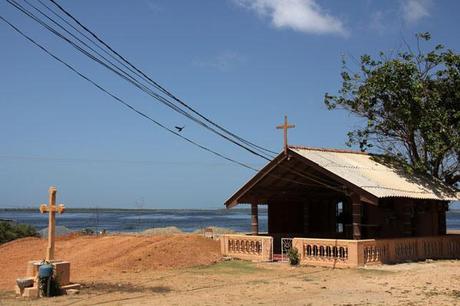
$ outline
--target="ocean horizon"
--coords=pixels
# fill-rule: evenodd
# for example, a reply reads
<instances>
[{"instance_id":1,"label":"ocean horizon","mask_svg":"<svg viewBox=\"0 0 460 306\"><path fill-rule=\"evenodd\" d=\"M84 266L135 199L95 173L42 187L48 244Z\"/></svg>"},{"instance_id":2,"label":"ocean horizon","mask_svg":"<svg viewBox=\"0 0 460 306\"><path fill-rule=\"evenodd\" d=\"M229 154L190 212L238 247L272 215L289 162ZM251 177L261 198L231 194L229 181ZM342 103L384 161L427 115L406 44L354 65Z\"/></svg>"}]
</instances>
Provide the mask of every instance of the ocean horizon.
<instances>
[{"instance_id":1,"label":"ocean horizon","mask_svg":"<svg viewBox=\"0 0 460 306\"><path fill-rule=\"evenodd\" d=\"M192 232L196 230L211 226L226 228L240 232L246 232L250 231L250 208L222 209L129 209L107 208L73 208L67 210L61 215L56 214L56 222L57 226L62 226L73 231L81 230L87 228L99 231L104 229L109 232L139 232L148 229L169 227L174 226L185 232ZM18 223L22 223L32 225L38 230L42 230L48 226L48 214L40 214L39 209L29 208L8 208L0 209L0 219L7 219ZM260 229L262 232L267 230L267 210L264 208L259 208L259 215Z\"/></svg>"},{"instance_id":2,"label":"ocean horizon","mask_svg":"<svg viewBox=\"0 0 460 306\"><path fill-rule=\"evenodd\" d=\"M216 209L130 209L108 208L72 208L66 210L64 214L55 216L57 226L64 227L72 231L78 231L86 228L98 231L105 230L109 232L139 232L147 229L169 227L174 226L185 232L192 232L209 226L226 228L239 232L249 232L251 228L251 213L250 208ZM35 208L0 208L0 219L8 220L33 226L40 231L48 226L48 214L42 214ZM452 209L447 212L447 230L460 230L460 209ZM264 206L259 211L259 228L261 232L267 232L267 210Z\"/></svg>"}]
</instances>

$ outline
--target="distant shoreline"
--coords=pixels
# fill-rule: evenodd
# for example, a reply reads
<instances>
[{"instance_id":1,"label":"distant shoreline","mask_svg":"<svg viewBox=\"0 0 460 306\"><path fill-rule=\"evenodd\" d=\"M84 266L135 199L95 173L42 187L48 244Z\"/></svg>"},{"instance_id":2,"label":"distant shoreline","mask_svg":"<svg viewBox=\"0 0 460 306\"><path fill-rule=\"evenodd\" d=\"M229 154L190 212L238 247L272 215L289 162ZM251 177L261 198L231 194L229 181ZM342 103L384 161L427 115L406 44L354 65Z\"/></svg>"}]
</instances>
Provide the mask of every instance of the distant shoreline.
<instances>
[{"instance_id":1,"label":"distant shoreline","mask_svg":"<svg viewBox=\"0 0 460 306\"><path fill-rule=\"evenodd\" d=\"M68 212L88 212L101 211L124 212L122 211L130 212L134 211L139 212L144 211L148 212L157 211L210 211L226 211L229 209L225 208L103 208L66 208L65 211ZM10 212L19 211L23 212L28 211L35 212L39 211L39 207L35 208L0 208L0 212ZM250 211L251 207L239 207L237 208L231 208L232 211ZM460 208L456 209L449 209L448 213L460 213ZM261 206L258 210L263 212L267 210L267 207Z\"/></svg>"},{"instance_id":2,"label":"distant shoreline","mask_svg":"<svg viewBox=\"0 0 460 306\"><path fill-rule=\"evenodd\" d=\"M85 212L104 211L121 212L125 211L130 212L134 211L139 212L144 211L148 212L157 211L199 211L197 212L204 211L224 211L229 210L225 207L221 208L103 208L99 208L66 208L65 211L68 212ZM19 211L23 212L28 211L35 212L39 211L39 207L35 208L0 208L0 212L10 212ZM242 207L240 208L232 208L231 211L250 211L250 207ZM267 209L264 207L260 207L259 210L264 211Z\"/></svg>"}]
</instances>

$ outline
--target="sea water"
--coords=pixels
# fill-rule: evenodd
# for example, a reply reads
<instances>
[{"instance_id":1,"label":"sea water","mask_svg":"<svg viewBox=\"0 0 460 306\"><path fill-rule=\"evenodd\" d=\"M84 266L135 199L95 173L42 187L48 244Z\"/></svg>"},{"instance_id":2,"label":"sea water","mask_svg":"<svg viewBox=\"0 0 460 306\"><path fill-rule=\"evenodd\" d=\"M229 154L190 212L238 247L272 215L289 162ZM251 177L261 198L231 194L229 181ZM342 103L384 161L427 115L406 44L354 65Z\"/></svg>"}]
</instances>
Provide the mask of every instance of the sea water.
<instances>
[{"instance_id":1,"label":"sea water","mask_svg":"<svg viewBox=\"0 0 460 306\"><path fill-rule=\"evenodd\" d=\"M57 226L62 226L73 231L89 228L98 231L104 230L111 232L136 232L152 228L160 228L174 226L186 232L190 232L210 226L222 227L234 230L240 232L246 232L250 231L251 216L250 215L250 209L233 209L229 210L225 209L204 210L198 209L138 209L127 210L109 209L68 209L61 215L56 214L56 222ZM26 209L15 210L13 209L0 210L0 219L7 219L12 220L18 223L23 223L31 225L40 230L48 226L48 214L40 214L38 210ZM266 209L259 209L259 214L260 232L267 231L267 216Z\"/></svg>"},{"instance_id":2,"label":"sea water","mask_svg":"<svg viewBox=\"0 0 460 306\"><path fill-rule=\"evenodd\" d=\"M251 229L251 215L250 209L232 209L228 210L224 209L205 210L193 209L158 209L128 210L106 209L69 209L64 214L56 216L56 222L58 226L67 228L72 231L76 231L88 228L97 231L101 231L104 229L110 232L133 232L142 231L146 229L174 226L186 232L190 232L210 226L222 227L234 230L240 232L249 232ZM48 223L48 214L40 214L38 210L28 209L0 209L0 219L7 219L12 220L18 223L23 223L31 225L40 230L47 227ZM460 230L460 210L453 209L447 212L447 229ZM262 233L267 231L267 212L265 208L259 208L259 229Z\"/></svg>"}]
</instances>

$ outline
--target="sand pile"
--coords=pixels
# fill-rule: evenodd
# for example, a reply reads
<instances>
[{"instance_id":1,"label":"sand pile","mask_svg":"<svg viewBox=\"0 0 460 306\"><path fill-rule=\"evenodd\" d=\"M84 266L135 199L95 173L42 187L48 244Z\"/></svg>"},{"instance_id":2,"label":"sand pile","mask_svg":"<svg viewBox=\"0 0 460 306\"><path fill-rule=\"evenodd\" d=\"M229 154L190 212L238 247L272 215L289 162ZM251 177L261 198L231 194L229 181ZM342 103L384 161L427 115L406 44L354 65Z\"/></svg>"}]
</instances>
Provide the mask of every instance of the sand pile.
<instances>
[{"instance_id":1,"label":"sand pile","mask_svg":"<svg viewBox=\"0 0 460 306\"><path fill-rule=\"evenodd\" d=\"M194 231L193 233L201 234L205 234L204 233L206 229L211 229L214 235L232 234L236 234L237 232L231 229L221 227L211 226L210 227L204 228L199 229Z\"/></svg>"},{"instance_id":2,"label":"sand pile","mask_svg":"<svg viewBox=\"0 0 460 306\"><path fill-rule=\"evenodd\" d=\"M165 235L180 234L184 232L180 229L176 227L172 226L169 227L155 228L153 228L147 229L141 232L140 232L136 234L147 235Z\"/></svg>"},{"instance_id":3,"label":"sand pile","mask_svg":"<svg viewBox=\"0 0 460 306\"><path fill-rule=\"evenodd\" d=\"M125 235L115 236L75 236L59 238L56 244L56 258L71 261L71 277L73 281L80 281L97 280L100 276L113 275L122 273L154 271L159 269L180 268L211 264L221 259L219 242L207 239L199 235L187 234L156 236L135 235L131 236ZM26 264L28 260L43 259L46 248L47 241L36 238L25 238L0 245L0 250L2 266L0 270L0 289L11 290L17 277L24 276L26 272Z\"/></svg>"},{"instance_id":4,"label":"sand pile","mask_svg":"<svg viewBox=\"0 0 460 306\"><path fill-rule=\"evenodd\" d=\"M187 233L174 226L169 227L155 228L150 228L145 230L141 232L120 232L114 234L116 235L167 235L180 234ZM206 229L211 229L214 235L231 234L235 234L236 231L227 228L212 226L208 227L202 228L196 230L191 233L194 234L199 234L204 235Z\"/></svg>"},{"instance_id":5,"label":"sand pile","mask_svg":"<svg viewBox=\"0 0 460 306\"><path fill-rule=\"evenodd\" d=\"M64 226L61 226L57 225L55 229L55 233L57 237L68 235L74 232L77 232L74 230L72 230ZM47 238L48 236L48 227L47 227L38 231L39 235L43 238Z\"/></svg>"}]
</instances>

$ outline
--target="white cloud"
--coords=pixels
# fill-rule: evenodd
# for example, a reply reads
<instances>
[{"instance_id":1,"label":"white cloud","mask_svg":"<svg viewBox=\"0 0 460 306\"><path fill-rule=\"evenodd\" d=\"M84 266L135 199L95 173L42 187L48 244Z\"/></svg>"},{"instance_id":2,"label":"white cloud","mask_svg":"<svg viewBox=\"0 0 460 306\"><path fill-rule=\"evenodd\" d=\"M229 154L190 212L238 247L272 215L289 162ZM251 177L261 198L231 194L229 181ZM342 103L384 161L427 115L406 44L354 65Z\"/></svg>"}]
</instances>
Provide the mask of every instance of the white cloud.
<instances>
[{"instance_id":1,"label":"white cloud","mask_svg":"<svg viewBox=\"0 0 460 306\"><path fill-rule=\"evenodd\" d=\"M379 10L371 14L370 18L370 22L367 26L373 31L377 32L379 34L383 34L388 30L389 24L387 21L388 19L388 14L384 11Z\"/></svg>"},{"instance_id":2,"label":"white cloud","mask_svg":"<svg viewBox=\"0 0 460 306\"><path fill-rule=\"evenodd\" d=\"M193 64L197 66L216 69L222 71L228 71L241 64L245 62L246 58L240 54L236 52L232 51L224 51L213 57L204 60L202 59L193 61Z\"/></svg>"},{"instance_id":3,"label":"white cloud","mask_svg":"<svg viewBox=\"0 0 460 306\"><path fill-rule=\"evenodd\" d=\"M406 0L402 2L402 9L403 17L406 22L407 23L411 24L415 23L421 19L430 16L429 10L432 5L432 0Z\"/></svg>"},{"instance_id":4,"label":"white cloud","mask_svg":"<svg viewBox=\"0 0 460 306\"><path fill-rule=\"evenodd\" d=\"M153 13L158 13L162 11L162 7L155 1L149 0L145 0L144 2L146 5L148 10Z\"/></svg>"},{"instance_id":5,"label":"white cloud","mask_svg":"<svg viewBox=\"0 0 460 306\"><path fill-rule=\"evenodd\" d=\"M313 0L232 0L243 7L254 11L261 16L269 17L273 26L277 28L289 28L293 30L308 33L322 34L335 33L347 36L347 32L342 22L337 18L327 13Z\"/></svg>"}]
</instances>

